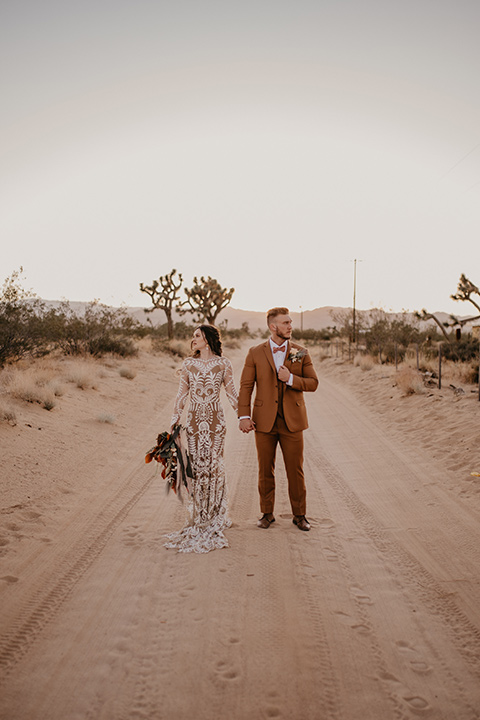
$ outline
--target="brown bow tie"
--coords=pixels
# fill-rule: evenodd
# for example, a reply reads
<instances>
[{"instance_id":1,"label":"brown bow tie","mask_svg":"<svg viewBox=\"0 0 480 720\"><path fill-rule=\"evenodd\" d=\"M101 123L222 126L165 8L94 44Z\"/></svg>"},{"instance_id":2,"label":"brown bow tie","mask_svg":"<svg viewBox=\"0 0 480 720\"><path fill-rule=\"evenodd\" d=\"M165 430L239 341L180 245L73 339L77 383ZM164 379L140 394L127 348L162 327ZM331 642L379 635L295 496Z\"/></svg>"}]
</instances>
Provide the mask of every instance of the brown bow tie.
<instances>
[{"instance_id":1,"label":"brown bow tie","mask_svg":"<svg viewBox=\"0 0 480 720\"><path fill-rule=\"evenodd\" d=\"M284 346L275 346L277 347L273 347L273 353L281 352L285 352L286 351L286 347Z\"/></svg>"}]
</instances>

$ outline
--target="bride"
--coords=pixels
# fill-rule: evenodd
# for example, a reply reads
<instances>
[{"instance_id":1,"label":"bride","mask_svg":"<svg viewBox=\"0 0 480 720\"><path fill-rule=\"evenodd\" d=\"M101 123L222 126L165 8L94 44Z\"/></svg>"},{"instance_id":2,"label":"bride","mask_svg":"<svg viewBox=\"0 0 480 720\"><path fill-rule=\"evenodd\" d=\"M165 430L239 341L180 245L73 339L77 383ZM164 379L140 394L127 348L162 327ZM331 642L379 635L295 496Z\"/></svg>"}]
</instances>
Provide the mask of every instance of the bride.
<instances>
[{"instance_id":1,"label":"bride","mask_svg":"<svg viewBox=\"0 0 480 720\"><path fill-rule=\"evenodd\" d=\"M223 531L232 524L228 517L224 462L224 448L226 424L220 398L220 391L223 384L228 399L233 409L237 411L238 398L235 386L231 362L222 355L222 345L219 331L215 326L201 325L195 330L191 345L193 354L183 362L179 386L172 417L172 426L179 423L188 395L190 399L186 422L187 445L193 471L192 493L188 500L189 521L182 530L167 535L168 541L165 546L179 551L203 553L229 546Z\"/></svg>"}]
</instances>

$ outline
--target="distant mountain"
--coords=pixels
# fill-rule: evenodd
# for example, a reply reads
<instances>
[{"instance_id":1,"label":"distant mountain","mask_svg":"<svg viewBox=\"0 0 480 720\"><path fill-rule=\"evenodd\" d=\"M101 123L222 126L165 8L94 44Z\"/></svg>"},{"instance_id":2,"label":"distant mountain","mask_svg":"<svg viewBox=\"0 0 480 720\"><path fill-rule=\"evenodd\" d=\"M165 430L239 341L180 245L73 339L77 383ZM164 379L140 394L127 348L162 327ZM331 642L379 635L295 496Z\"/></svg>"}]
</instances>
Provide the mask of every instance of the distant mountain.
<instances>
[{"instance_id":1,"label":"distant mountain","mask_svg":"<svg viewBox=\"0 0 480 720\"><path fill-rule=\"evenodd\" d=\"M332 313L352 313L352 308L328 306L301 312L290 312L295 328L319 330L332 327L336 324L332 317ZM227 322L227 329L240 329L245 322L251 331L266 330L266 314L262 312L250 311L229 307L221 312L218 318L219 323ZM144 307L126 307L127 312L141 323L151 323L155 326L164 324L166 320L165 314L161 309L146 313ZM81 314L88 302L72 301L68 303L75 312ZM450 321L450 314L441 311L434 314L442 322ZM185 320L189 323L191 316L186 315L182 317L178 313L174 313L175 321ZM49 305L56 307L60 306L60 301L44 301ZM480 325L480 320L473 323L469 323L464 327L468 330L472 325ZM391 316L403 317L403 313L386 313ZM468 319L468 316L459 316L460 320ZM375 312L374 310L360 312ZM406 314L413 317L413 313ZM428 324L435 324L431 320Z\"/></svg>"},{"instance_id":2,"label":"distant mountain","mask_svg":"<svg viewBox=\"0 0 480 720\"><path fill-rule=\"evenodd\" d=\"M217 323L226 323L228 329L240 329L245 322L251 331L266 330L266 312L249 311L235 308L229 306L218 315ZM294 327L299 328L319 330L326 328L335 324L331 316L331 311L349 310L344 308L324 307L309 311L291 313ZM158 309L148 313L142 308L132 307L127 311L141 323L148 321L154 325L166 323L166 318L164 312ZM175 321L189 321L189 316L181 316L174 312ZM71 303L73 309L79 303Z\"/></svg>"}]
</instances>

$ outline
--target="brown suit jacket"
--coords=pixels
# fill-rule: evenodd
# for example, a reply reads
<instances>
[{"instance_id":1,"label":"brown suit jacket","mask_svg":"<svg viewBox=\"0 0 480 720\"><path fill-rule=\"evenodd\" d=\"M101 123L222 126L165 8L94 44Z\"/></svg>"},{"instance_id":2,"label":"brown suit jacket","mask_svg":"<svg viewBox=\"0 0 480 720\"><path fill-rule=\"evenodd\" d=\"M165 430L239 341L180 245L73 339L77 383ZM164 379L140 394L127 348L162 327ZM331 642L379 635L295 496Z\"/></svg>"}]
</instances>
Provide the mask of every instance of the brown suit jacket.
<instances>
[{"instance_id":1,"label":"brown suit jacket","mask_svg":"<svg viewBox=\"0 0 480 720\"><path fill-rule=\"evenodd\" d=\"M263 432L269 432L273 427L278 409L278 378L270 347L269 341L249 349L241 376L238 409L238 417L251 416L256 425L256 430ZM288 341L285 365L293 375L293 386L284 385L283 410L285 422L289 431L296 432L308 428L308 422L303 392L314 392L318 385L318 380L308 351L304 357L296 361L287 360L292 349L306 350L299 345ZM253 407L253 415L251 411L251 398L255 384L256 392Z\"/></svg>"}]
</instances>

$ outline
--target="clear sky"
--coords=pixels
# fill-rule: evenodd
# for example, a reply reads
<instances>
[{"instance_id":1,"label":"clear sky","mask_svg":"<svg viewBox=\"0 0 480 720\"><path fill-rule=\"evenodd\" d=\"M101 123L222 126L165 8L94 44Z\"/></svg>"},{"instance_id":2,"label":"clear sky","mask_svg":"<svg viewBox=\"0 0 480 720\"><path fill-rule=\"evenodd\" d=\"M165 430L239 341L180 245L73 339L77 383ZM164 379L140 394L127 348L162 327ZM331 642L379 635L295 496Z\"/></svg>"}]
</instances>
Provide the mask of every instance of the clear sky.
<instances>
[{"instance_id":1,"label":"clear sky","mask_svg":"<svg viewBox=\"0 0 480 720\"><path fill-rule=\"evenodd\" d=\"M149 305L137 286L177 268L189 287L195 275L213 275L226 287L235 287L232 306L253 311L283 303L293 310L352 304L355 257L357 262L357 308L445 310L469 315L469 306L449 300L462 273L480 285L480 3L474 0L172 0L4 0L0 20L1 113L0 136L0 194L1 280L23 264L27 286L46 299L99 300L112 304Z\"/></svg>"}]
</instances>

